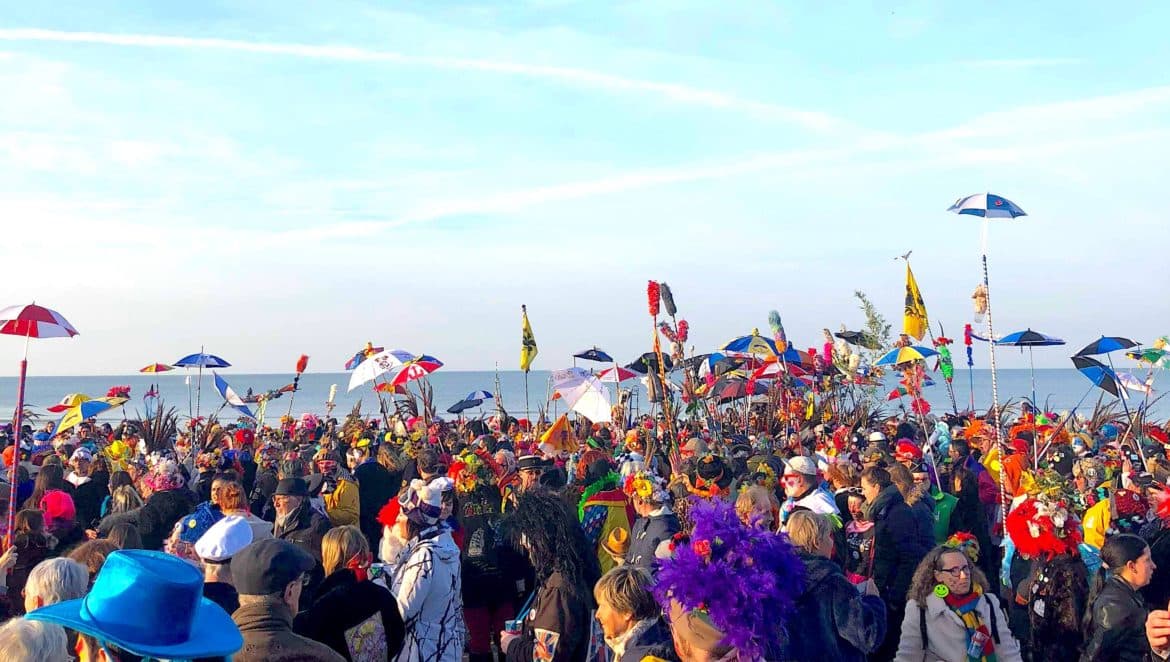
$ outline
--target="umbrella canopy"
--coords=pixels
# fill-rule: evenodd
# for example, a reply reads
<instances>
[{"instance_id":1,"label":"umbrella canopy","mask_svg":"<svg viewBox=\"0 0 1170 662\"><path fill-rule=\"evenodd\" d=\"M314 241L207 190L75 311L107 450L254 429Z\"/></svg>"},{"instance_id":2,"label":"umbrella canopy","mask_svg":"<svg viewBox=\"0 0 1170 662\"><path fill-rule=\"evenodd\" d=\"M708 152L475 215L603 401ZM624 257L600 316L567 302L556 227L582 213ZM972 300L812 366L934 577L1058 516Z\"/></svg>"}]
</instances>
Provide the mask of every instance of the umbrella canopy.
<instances>
[{"instance_id":1,"label":"umbrella canopy","mask_svg":"<svg viewBox=\"0 0 1170 662\"><path fill-rule=\"evenodd\" d=\"M756 369L752 373L752 377L756 379L772 377L782 374L787 374L794 377L799 377L807 375L808 371L800 365L795 363L768 363Z\"/></svg>"},{"instance_id":2,"label":"umbrella canopy","mask_svg":"<svg viewBox=\"0 0 1170 662\"><path fill-rule=\"evenodd\" d=\"M599 362L611 363L615 361L609 354L595 346L574 354L574 358Z\"/></svg>"},{"instance_id":3,"label":"umbrella canopy","mask_svg":"<svg viewBox=\"0 0 1170 662\"><path fill-rule=\"evenodd\" d=\"M658 362L657 355L653 352L647 352L624 367L639 374L646 374L648 370L652 368L657 372L658 366ZM666 372L673 370L674 364L669 355L663 354L663 365Z\"/></svg>"},{"instance_id":4,"label":"umbrella canopy","mask_svg":"<svg viewBox=\"0 0 1170 662\"><path fill-rule=\"evenodd\" d=\"M597 377L601 382L619 383L637 377L637 373L629 369L618 367L612 367L597 373Z\"/></svg>"},{"instance_id":5,"label":"umbrella canopy","mask_svg":"<svg viewBox=\"0 0 1170 662\"><path fill-rule=\"evenodd\" d=\"M1057 346L1066 344L1064 340L1034 331L1029 328L1023 331L1020 331L1006 335L996 341L996 345L1005 345L1025 347Z\"/></svg>"},{"instance_id":6,"label":"umbrella canopy","mask_svg":"<svg viewBox=\"0 0 1170 662\"><path fill-rule=\"evenodd\" d=\"M738 399L753 395L762 395L768 393L769 383L765 381L746 380L739 378L724 377L718 380L707 390L706 397L722 402Z\"/></svg>"},{"instance_id":7,"label":"umbrella canopy","mask_svg":"<svg viewBox=\"0 0 1170 662\"><path fill-rule=\"evenodd\" d=\"M971 195L961 198L949 207L948 211L963 215L971 215L989 219L998 218L1009 219L1027 215L1018 205L1000 196L988 193Z\"/></svg>"},{"instance_id":8,"label":"umbrella canopy","mask_svg":"<svg viewBox=\"0 0 1170 662\"><path fill-rule=\"evenodd\" d=\"M479 390L471 392L463 400L481 400L494 399L494 395L490 392L486 390Z\"/></svg>"},{"instance_id":9,"label":"umbrella canopy","mask_svg":"<svg viewBox=\"0 0 1170 662\"><path fill-rule=\"evenodd\" d=\"M753 329L751 334L735 338L724 345L720 350L730 356L768 356L775 357L781 354L774 340L760 335L758 329Z\"/></svg>"},{"instance_id":10,"label":"umbrella canopy","mask_svg":"<svg viewBox=\"0 0 1170 662\"><path fill-rule=\"evenodd\" d=\"M222 358L214 355L201 352L199 353L191 354L180 359L172 364L175 367L194 368L192 367L209 368L225 368L232 365Z\"/></svg>"},{"instance_id":11,"label":"umbrella canopy","mask_svg":"<svg viewBox=\"0 0 1170 662\"><path fill-rule=\"evenodd\" d=\"M404 364L391 381L392 385L404 385L410 381L423 378L442 367L443 363L433 356L425 355L419 355Z\"/></svg>"},{"instance_id":12,"label":"umbrella canopy","mask_svg":"<svg viewBox=\"0 0 1170 662\"><path fill-rule=\"evenodd\" d=\"M65 395L58 404L46 408L46 410L52 413L60 413L77 406L84 402L91 400L90 396L82 393L72 393Z\"/></svg>"},{"instance_id":13,"label":"umbrella canopy","mask_svg":"<svg viewBox=\"0 0 1170 662\"><path fill-rule=\"evenodd\" d=\"M55 311L39 306L35 304L10 306L0 310L0 334L19 336L31 338L69 337L77 336L79 332L62 316Z\"/></svg>"},{"instance_id":14,"label":"umbrella canopy","mask_svg":"<svg viewBox=\"0 0 1170 662\"><path fill-rule=\"evenodd\" d=\"M869 335L863 332L846 330L834 333L834 336L843 340L850 344L874 350L880 349L880 343Z\"/></svg>"},{"instance_id":15,"label":"umbrella canopy","mask_svg":"<svg viewBox=\"0 0 1170 662\"><path fill-rule=\"evenodd\" d=\"M158 373L170 371L174 369L172 366L160 363L153 363L138 370L141 373Z\"/></svg>"},{"instance_id":16,"label":"umbrella canopy","mask_svg":"<svg viewBox=\"0 0 1170 662\"><path fill-rule=\"evenodd\" d=\"M128 398L118 397L114 398L103 398L87 400L69 409L59 421L53 435L63 430L69 429L90 418L94 417L111 409L121 406L127 402Z\"/></svg>"},{"instance_id":17,"label":"umbrella canopy","mask_svg":"<svg viewBox=\"0 0 1170 662\"><path fill-rule=\"evenodd\" d=\"M1143 393L1149 395L1153 393L1152 382L1146 382L1129 373L1117 373L1119 383L1128 391Z\"/></svg>"},{"instance_id":18,"label":"umbrella canopy","mask_svg":"<svg viewBox=\"0 0 1170 662\"><path fill-rule=\"evenodd\" d=\"M907 362L917 360L924 360L929 357L935 356L939 353L934 349L923 346L908 346L893 350L885 355L875 364L879 366L886 365L896 365Z\"/></svg>"},{"instance_id":19,"label":"umbrella canopy","mask_svg":"<svg viewBox=\"0 0 1170 662\"><path fill-rule=\"evenodd\" d=\"M566 403L569 409L578 413L595 423L611 423L611 411L610 394L597 377L580 368L570 368L552 372L553 389Z\"/></svg>"},{"instance_id":20,"label":"umbrella canopy","mask_svg":"<svg viewBox=\"0 0 1170 662\"><path fill-rule=\"evenodd\" d=\"M357 351L345 364L345 370L349 371L354 369L368 358L385 351L385 347L375 347L368 341L366 345L363 349Z\"/></svg>"},{"instance_id":21,"label":"umbrella canopy","mask_svg":"<svg viewBox=\"0 0 1170 662\"><path fill-rule=\"evenodd\" d=\"M465 399L456 403L447 409L447 413L455 414L457 415L468 409L471 409L483 405L483 399Z\"/></svg>"},{"instance_id":22,"label":"umbrella canopy","mask_svg":"<svg viewBox=\"0 0 1170 662\"><path fill-rule=\"evenodd\" d=\"M1092 382L1096 386L1116 397L1120 397L1120 387L1117 375L1112 369L1091 357L1077 355L1071 359L1077 370Z\"/></svg>"},{"instance_id":23,"label":"umbrella canopy","mask_svg":"<svg viewBox=\"0 0 1170 662\"><path fill-rule=\"evenodd\" d=\"M370 357L358 364L351 374L348 391L351 392L360 385L373 380L389 371L398 369L405 364L394 352L385 350Z\"/></svg>"},{"instance_id":24,"label":"umbrella canopy","mask_svg":"<svg viewBox=\"0 0 1170 662\"><path fill-rule=\"evenodd\" d=\"M1102 336L1101 338L1088 344L1077 353L1076 356L1088 356L1102 354L1106 354L1115 351L1128 349L1139 346L1139 343L1124 337L1108 337Z\"/></svg>"}]
</instances>

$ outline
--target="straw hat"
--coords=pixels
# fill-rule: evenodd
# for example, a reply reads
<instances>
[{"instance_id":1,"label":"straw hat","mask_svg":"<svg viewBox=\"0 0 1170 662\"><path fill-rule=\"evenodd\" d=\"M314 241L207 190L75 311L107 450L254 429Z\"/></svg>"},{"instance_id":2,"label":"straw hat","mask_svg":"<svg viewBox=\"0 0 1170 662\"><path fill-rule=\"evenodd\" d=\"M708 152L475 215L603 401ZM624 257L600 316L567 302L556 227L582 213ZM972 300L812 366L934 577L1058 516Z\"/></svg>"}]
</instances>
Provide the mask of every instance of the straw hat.
<instances>
[{"instance_id":1,"label":"straw hat","mask_svg":"<svg viewBox=\"0 0 1170 662\"><path fill-rule=\"evenodd\" d=\"M624 557L628 551L630 546L630 540L628 531L624 528L619 527L612 530L607 538L602 544L604 550L611 555L620 557Z\"/></svg>"}]
</instances>

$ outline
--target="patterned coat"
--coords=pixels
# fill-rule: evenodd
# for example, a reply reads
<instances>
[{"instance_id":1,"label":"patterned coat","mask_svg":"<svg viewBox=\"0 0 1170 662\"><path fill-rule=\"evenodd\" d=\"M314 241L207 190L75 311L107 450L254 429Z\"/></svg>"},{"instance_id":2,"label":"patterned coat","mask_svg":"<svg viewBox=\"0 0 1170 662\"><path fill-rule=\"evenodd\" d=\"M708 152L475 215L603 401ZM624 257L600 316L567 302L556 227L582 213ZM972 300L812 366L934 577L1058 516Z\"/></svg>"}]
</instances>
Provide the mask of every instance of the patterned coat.
<instances>
[{"instance_id":1,"label":"patterned coat","mask_svg":"<svg viewBox=\"0 0 1170 662\"><path fill-rule=\"evenodd\" d=\"M460 552L448 529L440 525L423 532L405 547L395 565L391 591L395 596L405 627L405 640L402 650L395 659L399 662L462 662L466 626L463 617Z\"/></svg>"}]
</instances>

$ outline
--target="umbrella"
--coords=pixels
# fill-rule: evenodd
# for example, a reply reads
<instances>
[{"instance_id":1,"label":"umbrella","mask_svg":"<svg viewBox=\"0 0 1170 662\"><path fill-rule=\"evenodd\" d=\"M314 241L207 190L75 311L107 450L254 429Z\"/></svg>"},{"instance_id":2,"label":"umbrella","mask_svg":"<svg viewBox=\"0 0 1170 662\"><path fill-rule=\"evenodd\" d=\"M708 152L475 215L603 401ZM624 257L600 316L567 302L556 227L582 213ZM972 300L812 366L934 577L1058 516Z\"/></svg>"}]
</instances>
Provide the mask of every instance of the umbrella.
<instances>
[{"instance_id":1,"label":"umbrella","mask_svg":"<svg viewBox=\"0 0 1170 662\"><path fill-rule=\"evenodd\" d=\"M490 392L486 390L479 390L469 393L464 399L465 401L474 400L481 400L494 399L494 395Z\"/></svg>"},{"instance_id":2,"label":"umbrella","mask_svg":"<svg viewBox=\"0 0 1170 662\"><path fill-rule=\"evenodd\" d=\"M595 346L574 354L573 357L591 361L611 363L615 360L604 351Z\"/></svg>"},{"instance_id":3,"label":"umbrella","mask_svg":"<svg viewBox=\"0 0 1170 662\"><path fill-rule=\"evenodd\" d=\"M609 392L597 377L580 368L575 368L553 371L552 376L553 389L565 401L568 408L596 423L611 423L611 405Z\"/></svg>"},{"instance_id":4,"label":"umbrella","mask_svg":"<svg viewBox=\"0 0 1170 662\"><path fill-rule=\"evenodd\" d=\"M649 369L653 369L657 372L658 364L658 360L657 355L653 352L647 352L624 367L639 374L646 374ZM666 372L673 370L674 364L670 357L664 354L663 357L663 366Z\"/></svg>"},{"instance_id":5,"label":"umbrella","mask_svg":"<svg viewBox=\"0 0 1170 662\"><path fill-rule=\"evenodd\" d=\"M596 375L599 381L606 382L619 383L637 377L637 373L632 370L615 366L602 371Z\"/></svg>"},{"instance_id":6,"label":"umbrella","mask_svg":"<svg viewBox=\"0 0 1170 662\"><path fill-rule=\"evenodd\" d=\"M47 411L53 413L61 413L86 401L92 399L88 395L80 393L73 393L65 395L58 404L46 408Z\"/></svg>"},{"instance_id":7,"label":"umbrella","mask_svg":"<svg viewBox=\"0 0 1170 662\"><path fill-rule=\"evenodd\" d=\"M62 430L66 430L109 410L120 407L130 399L121 397L101 398L87 400L69 409L59 421L53 434L55 435Z\"/></svg>"},{"instance_id":8,"label":"umbrella","mask_svg":"<svg viewBox=\"0 0 1170 662\"><path fill-rule=\"evenodd\" d=\"M846 330L834 333L834 335L850 344L874 350L880 349L880 343L864 332Z\"/></svg>"},{"instance_id":9,"label":"umbrella","mask_svg":"<svg viewBox=\"0 0 1170 662\"><path fill-rule=\"evenodd\" d=\"M888 365L896 365L907 362L917 360L924 360L929 357L939 354L936 350L923 346L908 346L895 349L889 352L876 362L877 366Z\"/></svg>"},{"instance_id":10,"label":"umbrella","mask_svg":"<svg viewBox=\"0 0 1170 662\"><path fill-rule=\"evenodd\" d=\"M348 392L352 392L355 388L384 374L389 371L400 368L405 362L392 351L384 350L369 357L356 366L351 375L348 387Z\"/></svg>"},{"instance_id":11,"label":"umbrella","mask_svg":"<svg viewBox=\"0 0 1170 662\"><path fill-rule=\"evenodd\" d=\"M1098 387L1116 397L1120 397L1120 388L1118 378L1113 369L1088 356L1073 356L1072 361L1077 370L1092 382L1094 386Z\"/></svg>"},{"instance_id":12,"label":"umbrella","mask_svg":"<svg viewBox=\"0 0 1170 662\"><path fill-rule=\"evenodd\" d=\"M160 363L154 363L139 369L139 373L158 373L170 371L174 369L172 366Z\"/></svg>"},{"instance_id":13,"label":"umbrella","mask_svg":"<svg viewBox=\"0 0 1170 662\"><path fill-rule=\"evenodd\" d=\"M756 369L752 373L752 377L756 379L776 376L782 374L787 374L797 378L809 374L801 365L793 363L778 363L768 363Z\"/></svg>"},{"instance_id":14,"label":"umbrella","mask_svg":"<svg viewBox=\"0 0 1170 662\"><path fill-rule=\"evenodd\" d=\"M1029 329L1009 334L995 341L996 344L1022 347L1027 347L1029 352L1029 360L1032 397L1032 406L1036 407L1036 394L1034 374L1033 348L1037 347L1065 345L1064 340Z\"/></svg>"},{"instance_id":15,"label":"umbrella","mask_svg":"<svg viewBox=\"0 0 1170 662\"><path fill-rule=\"evenodd\" d=\"M1102 336L1101 338L1088 344L1077 353L1076 356L1088 356L1102 354L1107 354L1114 351L1129 349L1138 346L1139 344L1129 339L1121 337L1108 337Z\"/></svg>"},{"instance_id":16,"label":"umbrella","mask_svg":"<svg viewBox=\"0 0 1170 662\"><path fill-rule=\"evenodd\" d=\"M230 363L220 357L206 353L202 347L200 352L183 357L171 365L178 367L189 368L194 367L198 368L198 377L194 415L190 409L190 389L188 383L189 395L189 416L194 419L199 415L201 396L202 374L203 368L222 368L231 367Z\"/></svg>"},{"instance_id":17,"label":"umbrella","mask_svg":"<svg viewBox=\"0 0 1170 662\"><path fill-rule=\"evenodd\" d=\"M725 377L716 381L707 392L706 397L722 402L738 399L753 395L762 395L768 392L769 385L766 381L744 380L746 379Z\"/></svg>"},{"instance_id":18,"label":"umbrella","mask_svg":"<svg viewBox=\"0 0 1170 662\"><path fill-rule=\"evenodd\" d=\"M456 403L447 409L448 413L459 415L466 410L480 406L484 403L482 399L465 399Z\"/></svg>"},{"instance_id":19,"label":"umbrella","mask_svg":"<svg viewBox=\"0 0 1170 662\"><path fill-rule=\"evenodd\" d=\"M23 356L20 365L17 386L17 403L13 424L13 428L18 439L23 426L24 412L24 397L27 374L27 361L29 342L31 338L72 337L78 335L78 331L60 314L47 308L34 304L9 306L0 311L0 334L21 336L25 339ZM20 462L12 462L9 475L10 489L5 546L11 546L17 508L10 506L16 503L18 480L16 470Z\"/></svg>"},{"instance_id":20,"label":"umbrella","mask_svg":"<svg viewBox=\"0 0 1170 662\"><path fill-rule=\"evenodd\" d=\"M1147 395L1151 394L1153 390L1150 384L1141 380L1135 376L1129 373L1117 373L1118 381L1128 391L1139 392Z\"/></svg>"},{"instance_id":21,"label":"umbrella","mask_svg":"<svg viewBox=\"0 0 1170 662\"><path fill-rule=\"evenodd\" d=\"M951 205L947 210L961 215L971 215L987 219L1010 219L1027 215L1019 206L1007 199L1000 196L988 193L971 195L961 198Z\"/></svg>"},{"instance_id":22,"label":"umbrella","mask_svg":"<svg viewBox=\"0 0 1170 662\"><path fill-rule=\"evenodd\" d=\"M720 350L730 356L767 356L776 357L781 354L774 340L760 335L758 329L753 329L751 334L735 338L724 345Z\"/></svg>"},{"instance_id":23,"label":"umbrella","mask_svg":"<svg viewBox=\"0 0 1170 662\"><path fill-rule=\"evenodd\" d=\"M419 355L406 362L390 382L394 385L403 385L410 381L423 378L445 365L435 357L427 355Z\"/></svg>"},{"instance_id":24,"label":"umbrella","mask_svg":"<svg viewBox=\"0 0 1170 662\"><path fill-rule=\"evenodd\" d=\"M347 371L352 370L370 357L385 351L385 347L374 347L371 342L367 342L366 346L354 354L346 363L344 367Z\"/></svg>"}]
</instances>

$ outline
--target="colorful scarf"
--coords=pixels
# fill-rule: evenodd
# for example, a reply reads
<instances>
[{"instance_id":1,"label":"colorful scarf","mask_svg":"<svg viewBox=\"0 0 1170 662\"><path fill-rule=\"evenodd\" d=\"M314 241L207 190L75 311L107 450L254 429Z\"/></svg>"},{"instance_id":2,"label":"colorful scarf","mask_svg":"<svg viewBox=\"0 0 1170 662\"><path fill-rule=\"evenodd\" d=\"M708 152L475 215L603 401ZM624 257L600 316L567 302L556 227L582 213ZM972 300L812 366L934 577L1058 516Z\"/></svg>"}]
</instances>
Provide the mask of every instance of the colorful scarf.
<instances>
[{"instance_id":1,"label":"colorful scarf","mask_svg":"<svg viewBox=\"0 0 1170 662\"><path fill-rule=\"evenodd\" d=\"M978 611L978 605L983 594L982 589L975 584L966 596L958 596L953 593L948 594L944 599L947 606L959 616L966 628L967 656L968 662L996 662L995 645L992 634L988 628L983 622ZM971 655L972 639L978 631L984 640L981 655Z\"/></svg>"}]
</instances>

